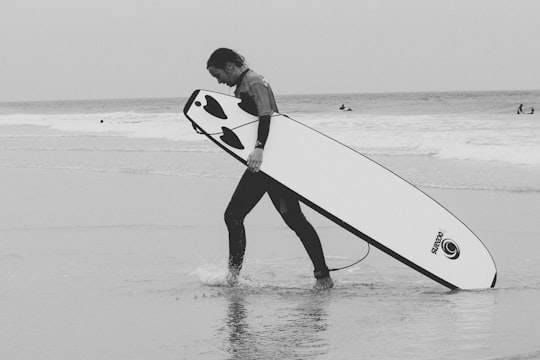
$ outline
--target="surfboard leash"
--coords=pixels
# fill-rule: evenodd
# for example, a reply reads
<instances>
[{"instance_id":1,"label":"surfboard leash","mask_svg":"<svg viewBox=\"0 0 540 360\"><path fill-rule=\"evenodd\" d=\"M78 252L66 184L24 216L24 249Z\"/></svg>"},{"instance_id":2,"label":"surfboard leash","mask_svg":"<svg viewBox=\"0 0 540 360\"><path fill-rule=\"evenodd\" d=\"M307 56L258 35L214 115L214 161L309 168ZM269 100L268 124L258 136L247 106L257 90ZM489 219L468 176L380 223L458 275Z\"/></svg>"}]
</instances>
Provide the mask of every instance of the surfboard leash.
<instances>
[{"instance_id":1,"label":"surfboard leash","mask_svg":"<svg viewBox=\"0 0 540 360\"><path fill-rule=\"evenodd\" d=\"M197 134L204 135L215 136L224 134L223 133L223 131L211 133L207 133L202 130L195 122L191 121L192 122L192 126L194 130ZM242 127L246 126L259 121L258 119L257 119L241 125L239 125L228 130L235 130ZM294 120L288 116L289 115L278 113L280 112L275 112L272 116L272 117L279 116L283 116L288 118L292 120Z\"/></svg>"},{"instance_id":2,"label":"surfboard leash","mask_svg":"<svg viewBox=\"0 0 540 360\"><path fill-rule=\"evenodd\" d=\"M329 272L342 270L345 269L349 268L355 265L356 265L365 259L366 259L370 252L370 249L371 247L369 243L367 243L368 247L368 249L365 255L360 259L349 265L343 267L328 269Z\"/></svg>"},{"instance_id":3,"label":"surfboard leash","mask_svg":"<svg viewBox=\"0 0 540 360\"><path fill-rule=\"evenodd\" d=\"M196 133L202 135L208 135L212 136L221 135L224 133L223 131L211 133L207 133L203 131L194 123L192 123L192 126ZM255 120L232 128L228 130L235 130L242 127L246 126L258 121L259 120Z\"/></svg>"}]
</instances>

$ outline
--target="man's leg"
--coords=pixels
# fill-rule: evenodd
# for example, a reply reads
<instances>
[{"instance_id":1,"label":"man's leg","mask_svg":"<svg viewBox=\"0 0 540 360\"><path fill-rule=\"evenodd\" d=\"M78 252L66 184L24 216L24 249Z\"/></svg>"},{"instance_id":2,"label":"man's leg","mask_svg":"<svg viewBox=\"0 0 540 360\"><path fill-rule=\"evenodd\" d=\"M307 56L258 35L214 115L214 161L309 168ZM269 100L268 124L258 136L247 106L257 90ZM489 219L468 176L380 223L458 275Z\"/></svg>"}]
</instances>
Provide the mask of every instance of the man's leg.
<instances>
[{"instance_id":1,"label":"man's leg","mask_svg":"<svg viewBox=\"0 0 540 360\"><path fill-rule=\"evenodd\" d=\"M237 277L242 266L246 245L246 237L244 225L244 220L247 215L259 201L266 191L265 175L261 173L254 173L246 170L239 182L235 191L228 205L224 215L225 222L229 233L229 268L230 274L233 278Z\"/></svg>"},{"instance_id":2,"label":"man's leg","mask_svg":"<svg viewBox=\"0 0 540 360\"><path fill-rule=\"evenodd\" d=\"M316 287L328 288L333 286L325 260L321 242L315 230L302 213L297 196L291 191L279 184L273 184L268 191L271 199L275 207L278 211L287 225L297 234L305 248L314 266L314 275L317 280Z\"/></svg>"}]
</instances>

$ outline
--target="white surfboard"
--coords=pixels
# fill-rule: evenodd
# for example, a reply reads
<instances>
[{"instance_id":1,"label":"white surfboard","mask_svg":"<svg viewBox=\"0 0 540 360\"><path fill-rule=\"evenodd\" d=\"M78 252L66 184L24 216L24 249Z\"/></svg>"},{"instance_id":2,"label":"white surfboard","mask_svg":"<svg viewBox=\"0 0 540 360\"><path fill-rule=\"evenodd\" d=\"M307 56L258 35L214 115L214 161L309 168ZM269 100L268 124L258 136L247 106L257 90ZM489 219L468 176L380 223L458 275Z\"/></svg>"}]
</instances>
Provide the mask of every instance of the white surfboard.
<instances>
[{"instance_id":1,"label":"white surfboard","mask_svg":"<svg viewBox=\"0 0 540 360\"><path fill-rule=\"evenodd\" d=\"M485 246L471 230L445 208L417 188L377 163L343 144L287 116L277 114L272 118L261 170L299 195L301 201L349 231L391 256L450 289L473 289L494 287L497 273L494 261ZM184 113L196 130L202 133L235 158L245 164L248 156L254 148L258 126L258 118L248 110L241 100L231 96L203 90L196 90L185 105Z\"/></svg>"}]
</instances>

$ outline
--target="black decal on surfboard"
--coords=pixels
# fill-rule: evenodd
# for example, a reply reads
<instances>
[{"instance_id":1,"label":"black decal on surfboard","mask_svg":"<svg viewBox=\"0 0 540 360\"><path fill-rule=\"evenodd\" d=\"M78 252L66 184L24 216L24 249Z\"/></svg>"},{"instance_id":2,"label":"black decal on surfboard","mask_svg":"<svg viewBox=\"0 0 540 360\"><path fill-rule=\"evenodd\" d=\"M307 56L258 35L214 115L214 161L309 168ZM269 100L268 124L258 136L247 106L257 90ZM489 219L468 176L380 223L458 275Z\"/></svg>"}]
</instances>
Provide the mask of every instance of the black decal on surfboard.
<instances>
[{"instance_id":1,"label":"black decal on surfboard","mask_svg":"<svg viewBox=\"0 0 540 360\"><path fill-rule=\"evenodd\" d=\"M205 96L207 104L203 107L208 113L218 118L223 119L227 119L227 116L224 111L220 104L212 96L206 95Z\"/></svg>"},{"instance_id":2,"label":"black decal on surfboard","mask_svg":"<svg viewBox=\"0 0 540 360\"><path fill-rule=\"evenodd\" d=\"M219 137L223 142L232 147L241 150L245 148L238 137L233 131L228 128L224 127L222 127L223 135Z\"/></svg>"},{"instance_id":3,"label":"black decal on surfboard","mask_svg":"<svg viewBox=\"0 0 540 360\"><path fill-rule=\"evenodd\" d=\"M240 93L241 102L237 104L241 109L250 114L256 116L258 116L258 112L256 104L254 101L248 94L244 93Z\"/></svg>"},{"instance_id":4,"label":"black decal on surfboard","mask_svg":"<svg viewBox=\"0 0 540 360\"><path fill-rule=\"evenodd\" d=\"M441 246L442 249L445 254L445 256L452 260L456 260L460 255L460 250L456 242L451 239L447 238L442 241Z\"/></svg>"}]
</instances>

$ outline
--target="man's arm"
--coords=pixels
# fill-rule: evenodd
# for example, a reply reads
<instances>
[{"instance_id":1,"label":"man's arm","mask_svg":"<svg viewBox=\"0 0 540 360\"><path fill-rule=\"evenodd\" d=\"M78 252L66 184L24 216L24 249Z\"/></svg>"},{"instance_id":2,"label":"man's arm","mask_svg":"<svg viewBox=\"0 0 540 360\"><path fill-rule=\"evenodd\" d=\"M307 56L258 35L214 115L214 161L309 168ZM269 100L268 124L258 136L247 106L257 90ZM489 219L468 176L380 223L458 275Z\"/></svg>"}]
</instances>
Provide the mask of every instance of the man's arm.
<instances>
[{"instance_id":1,"label":"man's arm","mask_svg":"<svg viewBox=\"0 0 540 360\"><path fill-rule=\"evenodd\" d=\"M268 115L263 116L259 117L258 134L256 143L255 148L257 148L264 149L269 133L270 125L270 121L271 117Z\"/></svg>"},{"instance_id":2,"label":"man's arm","mask_svg":"<svg viewBox=\"0 0 540 360\"><path fill-rule=\"evenodd\" d=\"M254 172L258 172L263 160L263 150L269 135L271 114L274 112L270 104L270 95L266 86L261 83L251 85L250 92L256 105L259 115L259 120L257 138L254 151L249 156L247 160L248 169Z\"/></svg>"}]
</instances>

